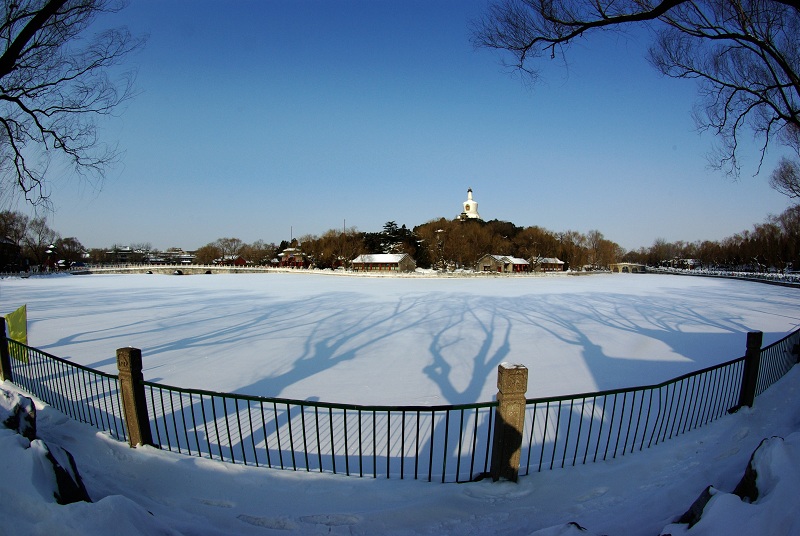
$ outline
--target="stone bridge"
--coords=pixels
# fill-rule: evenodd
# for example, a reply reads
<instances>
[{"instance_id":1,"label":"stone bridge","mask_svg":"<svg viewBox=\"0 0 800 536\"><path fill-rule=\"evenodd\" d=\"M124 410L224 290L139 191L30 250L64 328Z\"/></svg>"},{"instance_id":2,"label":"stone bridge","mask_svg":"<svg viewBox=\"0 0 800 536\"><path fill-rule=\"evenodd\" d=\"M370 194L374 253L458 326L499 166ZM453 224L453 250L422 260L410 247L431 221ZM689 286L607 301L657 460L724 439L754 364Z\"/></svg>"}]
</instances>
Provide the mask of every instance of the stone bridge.
<instances>
[{"instance_id":1,"label":"stone bridge","mask_svg":"<svg viewBox=\"0 0 800 536\"><path fill-rule=\"evenodd\" d=\"M171 265L125 265L103 266L90 266L74 268L67 271L75 275L88 274L132 274L136 273L147 274L186 275L209 274L256 273L302 271L259 266L255 267L237 266L169 264Z\"/></svg>"}]
</instances>

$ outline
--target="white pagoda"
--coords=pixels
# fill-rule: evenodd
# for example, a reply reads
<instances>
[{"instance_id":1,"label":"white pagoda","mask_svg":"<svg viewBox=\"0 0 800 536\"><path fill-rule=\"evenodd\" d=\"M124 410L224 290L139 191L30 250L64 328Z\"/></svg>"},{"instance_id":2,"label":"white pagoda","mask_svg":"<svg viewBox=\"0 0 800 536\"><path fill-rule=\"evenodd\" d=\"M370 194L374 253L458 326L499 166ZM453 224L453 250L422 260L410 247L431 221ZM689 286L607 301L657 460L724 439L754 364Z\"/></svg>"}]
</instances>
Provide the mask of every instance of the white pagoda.
<instances>
[{"instance_id":1,"label":"white pagoda","mask_svg":"<svg viewBox=\"0 0 800 536\"><path fill-rule=\"evenodd\" d=\"M481 220L480 216L478 212L478 204L473 198L473 193L471 187L467 191L467 200L463 202L463 211L460 215L461 219L474 219Z\"/></svg>"}]
</instances>

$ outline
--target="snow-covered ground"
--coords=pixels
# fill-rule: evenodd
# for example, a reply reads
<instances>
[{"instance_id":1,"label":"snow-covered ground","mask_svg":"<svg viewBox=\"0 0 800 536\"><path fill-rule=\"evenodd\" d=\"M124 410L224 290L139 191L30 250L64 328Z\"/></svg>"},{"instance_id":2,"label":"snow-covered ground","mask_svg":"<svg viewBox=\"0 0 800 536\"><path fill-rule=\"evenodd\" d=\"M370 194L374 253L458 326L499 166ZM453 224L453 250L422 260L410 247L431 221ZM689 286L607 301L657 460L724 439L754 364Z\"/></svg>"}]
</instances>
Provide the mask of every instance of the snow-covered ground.
<instances>
[{"instance_id":1,"label":"snow-covered ground","mask_svg":"<svg viewBox=\"0 0 800 536\"><path fill-rule=\"evenodd\" d=\"M528 396L559 394L656 382L744 354L745 332L763 330L767 345L800 325L800 290L744 282L649 275L614 275L544 278L396 279L271 274L219 276L89 276L0 280L0 313L28 303L31 345L113 373L115 348L131 345L144 349L146 379L184 386L261 395L362 403L431 404L491 400L495 392L495 370L501 361L524 363L532 373ZM669 526L710 483L720 490L706 507L706 516L688 534L800 534L796 502L800 474L800 369L796 368L756 400L755 406L641 452L612 461L533 474L516 484L483 482L455 485L290 472L234 465L145 448L133 449L39 404L39 437L72 451L94 502L60 506L52 501L34 450L10 430L0 429L0 534L488 534L588 534L565 524L574 520L594 534L625 535L686 532L685 526ZM787 439L771 441L757 459L762 496L751 505L730 494L760 440L777 435Z\"/></svg>"}]
</instances>

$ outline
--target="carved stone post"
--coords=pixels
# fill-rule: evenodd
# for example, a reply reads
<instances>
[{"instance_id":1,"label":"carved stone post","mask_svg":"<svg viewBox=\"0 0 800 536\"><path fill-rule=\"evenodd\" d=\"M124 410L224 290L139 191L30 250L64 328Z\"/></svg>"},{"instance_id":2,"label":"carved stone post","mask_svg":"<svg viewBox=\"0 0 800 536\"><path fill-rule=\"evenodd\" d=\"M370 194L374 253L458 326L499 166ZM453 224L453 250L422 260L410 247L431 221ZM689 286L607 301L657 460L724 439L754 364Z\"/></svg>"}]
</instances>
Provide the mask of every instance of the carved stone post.
<instances>
[{"instance_id":1,"label":"carved stone post","mask_svg":"<svg viewBox=\"0 0 800 536\"><path fill-rule=\"evenodd\" d=\"M7 340L7 336L6 321L4 317L0 317L0 381L8 380L9 381L13 381L9 348Z\"/></svg>"},{"instance_id":2,"label":"carved stone post","mask_svg":"<svg viewBox=\"0 0 800 536\"><path fill-rule=\"evenodd\" d=\"M747 345L738 407L746 406L752 407L754 401L760 363L761 349L763 338L763 334L760 330L747 333Z\"/></svg>"},{"instance_id":3,"label":"carved stone post","mask_svg":"<svg viewBox=\"0 0 800 536\"><path fill-rule=\"evenodd\" d=\"M140 349L130 347L117 349L117 361L121 396L126 424L128 431L128 441L131 448L140 445L153 445L152 436L147 410L142 371L142 355Z\"/></svg>"},{"instance_id":4,"label":"carved stone post","mask_svg":"<svg viewBox=\"0 0 800 536\"><path fill-rule=\"evenodd\" d=\"M493 482L503 478L516 482L518 478L524 423L528 374L528 370L525 366L502 363L498 367L498 404L497 415L494 432L491 471Z\"/></svg>"}]
</instances>

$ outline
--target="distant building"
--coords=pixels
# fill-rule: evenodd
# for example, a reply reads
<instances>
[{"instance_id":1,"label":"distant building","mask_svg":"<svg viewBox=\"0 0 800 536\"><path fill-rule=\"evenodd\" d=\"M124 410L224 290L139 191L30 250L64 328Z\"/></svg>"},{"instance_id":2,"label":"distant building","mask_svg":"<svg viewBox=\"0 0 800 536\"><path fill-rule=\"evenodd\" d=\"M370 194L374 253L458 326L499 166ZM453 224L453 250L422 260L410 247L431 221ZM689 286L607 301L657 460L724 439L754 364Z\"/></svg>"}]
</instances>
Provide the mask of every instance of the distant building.
<instances>
[{"instance_id":1,"label":"distant building","mask_svg":"<svg viewBox=\"0 0 800 536\"><path fill-rule=\"evenodd\" d=\"M132 258L135 252L128 246L115 246L110 250L105 252L105 262L116 264L125 264L132 262Z\"/></svg>"},{"instance_id":2,"label":"distant building","mask_svg":"<svg viewBox=\"0 0 800 536\"><path fill-rule=\"evenodd\" d=\"M530 263L523 259L510 256L506 256L494 254L486 254L477 261L476 267L476 271L481 272L515 273L526 272L530 272Z\"/></svg>"},{"instance_id":3,"label":"distant building","mask_svg":"<svg viewBox=\"0 0 800 536\"><path fill-rule=\"evenodd\" d=\"M195 254L190 252L186 252L181 254L176 257L178 263L183 264L193 264L195 259Z\"/></svg>"},{"instance_id":4,"label":"distant building","mask_svg":"<svg viewBox=\"0 0 800 536\"><path fill-rule=\"evenodd\" d=\"M248 264L246 260L242 256L238 255L227 255L219 259L215 259L213 262L215 264L227 266L244 266Z\"/></svg>"},{"instance_id":5,"label":"distant building","mask_svg":"<svg viewBox=\"0 0 800 536\"><path fill-rule=\"evenodd\" d=\"M351 264L353 271L391 271L410 272L416 270L416 262L407 254L362 254L355 258Z\"/></svg>"},{"instance_id":6,"label":"distant building","mask_svg":"<svg viewBox=\"0 0 800 536\"><path fill-rule=\"evenodd\" d=\"M564 271L565 267L565 262L557 258L538 258L535 263L535 270L538 271L549 272Z\"/></svg>"},{"instance_id":7,"label":"distant building","mask_svg":"<svg viewBox=\"0 0 800 536\"><path fill-rule=\"evenodd\" d=\"M684 269L689 269L689 270L702 268L702 262L698 259L693 259L678 259L675 263L674 261L673 267Z\"/></svg>"},{"instance_id":8,"label":"distant building","mask_svg":"<svg viewBox=\"0 0 800 536\"><path fill-rule=\"evenodd\" d=\"M195 263L195 254L176 247L171 247L159 255L159 258L151 257L149 262L156 264L167 263L182 264L187 265Z\"/></svg>"},{"instance_id":9,"label":"distant building","mask_svg":"<svg viewBox=\"0 0 800 536\"><path fill-rule=\"evenodd\" d=\"M278 260L277 265L281 267L296 268L307 268L310 263L305 253L303 253L299 248L288 248L278 254Z\"/></svg>"},{"instance_id":10,"label":"distant building","mask_svg":"<svg viewBox=\"0 0 800 536\"><path fill-rule=\"evenodd\" d=\"M463 210L460 215L460 219L464 220L471 219L482 220L478 212L478 204L473 198L473 193L470 187L467 192L467 200L463 202Z\"/></svg>"}]
</instances>

